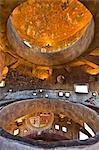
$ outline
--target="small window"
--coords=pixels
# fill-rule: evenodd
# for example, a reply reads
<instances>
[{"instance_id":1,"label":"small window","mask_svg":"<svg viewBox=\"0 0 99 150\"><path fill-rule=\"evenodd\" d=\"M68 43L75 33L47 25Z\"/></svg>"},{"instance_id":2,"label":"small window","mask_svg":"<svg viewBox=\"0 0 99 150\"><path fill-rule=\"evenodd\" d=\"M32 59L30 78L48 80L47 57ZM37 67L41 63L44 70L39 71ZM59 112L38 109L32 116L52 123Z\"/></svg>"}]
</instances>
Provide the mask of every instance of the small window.
<instances>
[{"instance_id":1,"label":"small window","mask_svg":"<svg viewBox=\"0 0 99 150\"><path fill-rule=\"evenodd\" d=\"M85 123L84 122L84 127L92 136L93 138L95 135L95 134L89 126Z\"/></svg>"},{"instance_id":2,"label":"small window","mask_svg":"<svg viewBox=\"0 0 99 150\"><path fill-rule=\"evenodd\" d=\"M92 96L96 97L98 95L96 94L98 93L94 92L93 91Z\"/></svg>"},{"instance_id":3,"label":"small window","mask_svg":"<svg viewBox=\"0 0 99 150\"><path fill-rule=\"evenodd\" d=\"M70 92L66 92L65 95L66 98L69 98L70 96Z\"/></svg>"},{"instance_id":4,"label":"small window","mask_svg":"<svg viewBox=\"0 0 99 150\"><path fill-rule=\"evenodd\" d=\"M34 96L36 96L38 94L34 92L33 95Z\"/></svg>"},{"instance_id":5,"label":"small window","mask_svg":"<svg viewBox=\"0 0 99 150\"><path fill-rule=\"evenodd\" d=\"M62 127L62 131L66 133L67 132L67 128L66 127Z\"/></svg>"},{"instance_id":6,"label":"small window","mask_svg":"<svg viewBox=\"0 0 99 150\"><path fill-rule=\"evenodd\" d=\"M88 136L80 131L79 134L79 140L84 140L88 139Z\"/></svg>"},{"instance_id":7,"label":"small window","mask_svg":"<svg viewBox=\"0 0 99 150\"><path fill-rule=\"evenodd\" d=\"M47 94L46 93L45 98L48 98L50 96Z\"/></svg>"},{"instance_id":8,"label":"small window","mask_svg":"<svg viewBox=\"0 0 99 150\"><path fill-rule=\"evenodd\" d=\"M59 97L63 97L64 93L63 95L63 92L59 92L58 95Z\"/></svg>"},{"instance_id":9,"label":"small window","mask_svg":"<svg viewBox=\"0 0 99 150\"><path fill-rule=\"evenodd\" d=\"M42 91L44 90L40 89L40 93L44 92Z\"/></svg>"},{"instance_id":10,"label":"small window","mask_svg":"<svg viewBox=\"0 0 99 150\"><path fill-rule=\"evenodd\" d=\"M19 134L20 130L18 128L13 131L13 135L15 136Z\"/></svg>"},{"instance_id":11,"label":"small window","mask_svg":"<svg viewBox=\"0 0 99 150\"><path fill-rule=\"evenodd\" d=\"M30 48L32 48L32 47L27 41L23 41L26 46Z\"/></svg>"},{"instance_id":12,"label":"small window","mask_svg":"<svg viewBox=\"0 0 99 150\"><path fill-rule=\"evenodd\" d=\"M55 125L55 129L58 130L59 130L59 125Z\"/></svg>"},{"instance_id":13,"label":"small window","mask_svg":"<svg viewBox=\"0 0 99 150\"><path fill-rule=\"evenodd\" d=\"M0 88L5 87L5 81L1 81L0 84Z\"/></svg>"},{"instance_id":14,"label":"small window","mask_svg":"<svg viewBox=\"0 0 99 150\"><path fill-rule=\"evenodd\" d=\"M75 93L86 94L88 94L88 85L74 85L74 87Z\"/></svg>"}]
</instances>

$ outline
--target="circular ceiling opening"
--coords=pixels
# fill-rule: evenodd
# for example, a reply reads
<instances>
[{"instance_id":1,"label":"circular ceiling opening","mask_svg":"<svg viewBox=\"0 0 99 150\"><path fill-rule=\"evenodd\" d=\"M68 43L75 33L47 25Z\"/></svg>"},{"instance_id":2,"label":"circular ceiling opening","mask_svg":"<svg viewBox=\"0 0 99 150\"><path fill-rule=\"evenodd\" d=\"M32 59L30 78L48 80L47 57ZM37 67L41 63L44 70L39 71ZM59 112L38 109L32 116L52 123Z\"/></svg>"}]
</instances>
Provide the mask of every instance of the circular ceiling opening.
<instances>
[{"instance_id":1,"label":"circular ceiling opening","mask_svg":"<svg viewBox=\"0 0 99 150\"><path fill-rule=\"evenodd\" d=\"M16 8L14 10L11 16L12 25L13 25L16 31L21 38L25 41L27 41L26 45L30 47L31 44L31 47L37 46L41 48L45 48L47 50L56 50L61 47L61 49L65 48L70 45L79 38L84 31L90 20L92 16L90 12L79 2L76 0L66 2L62 2L62 0L54 0L56 1L50 0L41 0L43 1L37 0L29 0L22 4Z\"/></svg>"},{"instance_id":2,"label":"circular ceiling opening","mask_svg":"<svg viewBox=\"0 0 99 150\"><path fill-rule=\"evenodd\" d=\"M94 34L94 23L92 15L88 9L81 3L77 0L70 0L65 2L61 0L41 0L43 1L37 0L27 0L27 1L16 7L13 11L8 20L7 25L7 34L9 42L18 55L25 59L29 60L33 63L43 65L56 65L63 64L72 60L77 57L88 48L93 38Z\"/></svg>"}]
</instances>

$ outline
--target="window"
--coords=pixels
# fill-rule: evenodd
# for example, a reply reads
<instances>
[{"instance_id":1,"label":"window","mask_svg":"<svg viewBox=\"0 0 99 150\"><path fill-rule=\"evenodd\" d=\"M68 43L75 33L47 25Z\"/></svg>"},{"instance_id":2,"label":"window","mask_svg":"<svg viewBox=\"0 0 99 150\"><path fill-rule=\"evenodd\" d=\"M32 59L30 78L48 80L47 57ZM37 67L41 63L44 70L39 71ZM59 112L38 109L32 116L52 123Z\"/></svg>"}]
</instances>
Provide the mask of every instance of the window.
<instances>
[{"instance_id":1,"label":"window","mask_svg":"<svg viewBox=\"0 0 99 150\"><path fill-rule=\"evenodd\" d=\"M19 134L20 130L18 128L13 131L13 135L15 136Z\"/></svg>"},{"instance_id":2,"label":"window","mask_svg":"<svg viewBox=\"0 0 99 150\"><path fill-rule=\"evenodd\" d=\"M67 132L67 128L66 127L62 127L62 131L66 133Z\"/></svg>"},{"instance_id":3,"label":"window","mask_svg":"<svg viewBox=\"0 0 99 150\"><path fill-rule=\"evenodd\" d=\"M55 125L55 129L58 130L59 130L59 125Z\"/></svg>"}]
</instances>

